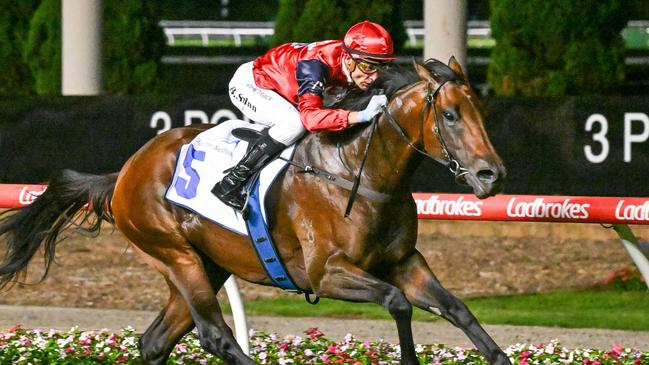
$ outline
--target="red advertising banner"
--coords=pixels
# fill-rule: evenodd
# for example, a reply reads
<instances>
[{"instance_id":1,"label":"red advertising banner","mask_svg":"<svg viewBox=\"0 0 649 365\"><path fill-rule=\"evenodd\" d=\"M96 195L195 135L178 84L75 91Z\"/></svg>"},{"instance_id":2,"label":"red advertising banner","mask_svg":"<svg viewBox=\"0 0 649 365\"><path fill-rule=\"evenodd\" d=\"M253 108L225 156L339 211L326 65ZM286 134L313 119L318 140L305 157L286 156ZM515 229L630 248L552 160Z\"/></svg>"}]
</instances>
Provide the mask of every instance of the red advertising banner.
<instances>
[{"instance_id":1,"label":"red advertising banner","mask_svg":"<svg viewBox=\"0 0 649 365\"><path fill-rule=\"evenodd\" d=\"M413 193L417 208L418 218L426 219L504 221L574 222L636 224L649 224L649 198L629 197L548 196L540 195L501 195L481 200L472 195L460 194ZM47 189L45 185L0 184L0 208L10 208L21 207L29 204Z\"/></svg>"},{"instance_id":2,"label":"red advertising banner","mask_svg":"<svg viewBox=\"0 0 649 365\"><path fill-rule=\"evenodd\" d=\"M512 221L569 222L610 223L633 224L649 224L649 198L605 197L564 196L520 195L501 195L481 200L472 195L458 194L446 194L414 193L419 219L477 220Z\"/></svg>"},{"instance_id":3,"label":"red advertising banner","mask_svg":"<svg viewBox=\"0 0 649 365\"><path fill-rule=\"evenodd\" d=\"M0 208L15 208L25 206L32 203L34 200L46 190L47 185L35 185L13 184L0 184Z\"/></svg>"}]
</instances>

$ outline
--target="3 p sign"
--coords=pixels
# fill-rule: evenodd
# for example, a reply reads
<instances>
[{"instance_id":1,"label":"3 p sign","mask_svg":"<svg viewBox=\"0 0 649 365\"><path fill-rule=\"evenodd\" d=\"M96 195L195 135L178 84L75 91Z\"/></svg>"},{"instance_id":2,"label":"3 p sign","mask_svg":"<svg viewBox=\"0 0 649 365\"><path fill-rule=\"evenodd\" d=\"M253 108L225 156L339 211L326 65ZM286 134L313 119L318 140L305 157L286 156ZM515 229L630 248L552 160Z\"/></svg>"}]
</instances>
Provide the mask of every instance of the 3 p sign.
<instances>
[{"instance_id":1,"label":"3 p sign","mask_svg":"<svg viewBox=\"0 0 649 365\"><path fill-rule=\"evenodd\" d=\"M585 129L586 132L592 132L592 144L584 146L584 153L587 159L592 163L601 163L605 161L609 155L610 147L609 124L605 116L601 114L593 114L586 120ZM634 113L624 113L623 152L623 161L628 163L632 161L632 144L643 143L649 140L649 117L647 114L634 112ZM640 129L640 133L634 133L634 129Z\"/></svg>"}]
</instances>

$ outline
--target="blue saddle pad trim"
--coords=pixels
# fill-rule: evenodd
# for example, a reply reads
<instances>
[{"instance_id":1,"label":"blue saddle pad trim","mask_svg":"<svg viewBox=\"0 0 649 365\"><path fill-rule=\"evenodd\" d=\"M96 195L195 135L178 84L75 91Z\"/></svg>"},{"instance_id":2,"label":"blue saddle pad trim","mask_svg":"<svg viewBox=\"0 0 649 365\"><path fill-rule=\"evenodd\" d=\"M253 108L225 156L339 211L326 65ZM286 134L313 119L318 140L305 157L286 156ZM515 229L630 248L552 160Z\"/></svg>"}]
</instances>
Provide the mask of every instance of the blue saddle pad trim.
<instances>
[{"instance_id":1,"label":"blue saddle pad trim","mask_svg":"<svg viewBox=\"0 0 649 365\"><path fill-rule=\"evenodd\" d=\"M275 284L284 290L300 292L288 274L278 254L267 226L264 221L261 210L261 203L259 197L259 179L256 179L248 199L248 216L246 220L247 229L253 246L264 268L268 275Z\"/></svg>"}]
</instances>

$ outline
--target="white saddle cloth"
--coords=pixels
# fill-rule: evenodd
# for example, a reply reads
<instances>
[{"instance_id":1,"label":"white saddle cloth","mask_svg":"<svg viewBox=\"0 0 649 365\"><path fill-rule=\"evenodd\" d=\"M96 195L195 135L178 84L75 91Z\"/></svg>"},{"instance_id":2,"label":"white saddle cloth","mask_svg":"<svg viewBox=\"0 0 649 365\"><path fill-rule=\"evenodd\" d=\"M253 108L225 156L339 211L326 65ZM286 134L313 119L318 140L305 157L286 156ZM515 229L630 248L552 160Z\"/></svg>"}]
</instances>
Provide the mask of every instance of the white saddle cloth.
<instances>
[{"instance_id":1,"label":"white saddle cloth","mask_svg":"<svg viewBox=\"0 0 649 365\"><path fill-rule=\"evenodd\" d=\"M226 175L224 171L237 164L245 154L248 142L238 139L232 135L232 130L239 128L246 128L262 131L266 126L246 122L242 120L229 120L199 134L188 144L182 146L178 154L177 163L173 178L165 196L170 202L188 209L230 230L243 235L248 235L245 223L240 213L234 209L226 205L211 193L211 188ZM274 180L287 164L284 160L276 159L261 170L259 181L259 194L264 222L268 222L266 215L265 200L266 194ZM284 150L281 156L287 159L291 158L295 145Z\"/></svg>"}]
</instances>

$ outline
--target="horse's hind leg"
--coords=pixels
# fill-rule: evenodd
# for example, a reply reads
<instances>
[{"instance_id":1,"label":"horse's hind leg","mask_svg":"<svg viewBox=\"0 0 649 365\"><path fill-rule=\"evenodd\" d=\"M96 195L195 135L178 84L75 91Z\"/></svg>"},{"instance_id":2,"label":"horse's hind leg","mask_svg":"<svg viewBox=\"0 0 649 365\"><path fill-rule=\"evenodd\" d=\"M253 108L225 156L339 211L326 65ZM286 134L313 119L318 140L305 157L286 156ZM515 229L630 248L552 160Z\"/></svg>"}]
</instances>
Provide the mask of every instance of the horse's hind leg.
<instances>
[{"instance_id":1,"label":"horse's hind leg","mask_svg":"<svg viewBox=\"0 0 649 365\"><path fill-rule=\"evenodd\" d=\"M420 308L443 317L457 327L464 331L484 357L492 364L505 365L511 365L510 360L495 342L480 325L477 320L462 301L446 290L439 282L432 272L419 252L417 252L398 266L393 268L388 279L403 291L412 304Z\"/></svg>"},{"instance_id":2,"label":"horse's hind leg","mask_svg":"<svg viewBox=\"0 0 649 365\"><path fill-rule=\"evenodd\" d=\"M169 356L177 343L183 336L194 328L194 323L192 319L189 307L178 291L174 284L167 279L166 281L170 290L170 296L167 304L140 339L140 350L144 364L166 364ZM216 292L221 288L231 274L215 265L207 258L203 256L203 263L213 288Z\"/></svg>"},{"instance_id":3,"label":"horse's hind leg","mask_svg":"<svg viewBox=\"0 0 649 365\"><path fill-rule=\"evenodd\" d=\"M216 295L216 291L222 286L229 274L212 263L207 259L203 260L200 254L187 242L180 238L175 238L163 245L141 244L147 240L138 240L138 248L143 251L149 258L148 262L164 275L167 280L177 289L177 293L173 299L173 305L169 309L173 308L174 312L163 311L150 329L148 337L143 338L145 350L150 350L151 354L161 359L165 351L171 351L177 340L190 329L192 319L198 331L198 335L202 348L232 365L251 365L255 364L249 357L245 355L235 339L232 331L224 321ZM170 326L173 330L173 337L169 336L165 346L159 347L154 338L149 346L146 341L152 338L156 334L164 334L170 324L166 318L177 321ZM191 318L183 320L182 313L191 313ZM181 297L184 305L180 305Z\"/></svg>"},{"instance_id":4,"label":"horse's hind leg","mask_svg":"<svg viewBox=\"0 0 649 365\"><path fill-rule=\"evenodd\" d=\"M194 324L187 304L179 293L175 286L167 280L170 291L169 300L165 307L141 337L139 344L143 364L149 365L166 364L170 354L179 340L194 327Z\"/></svg>"}]
</instances>

